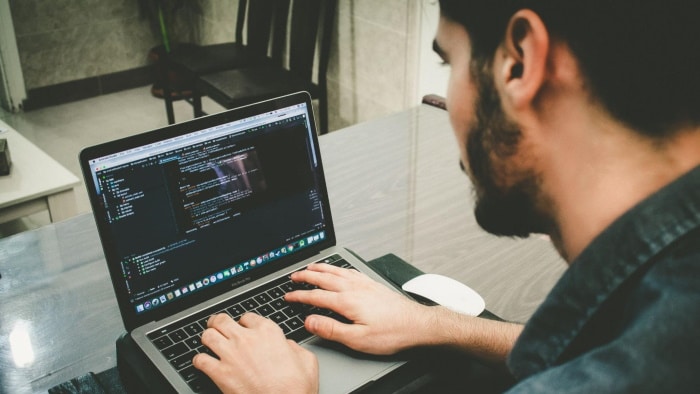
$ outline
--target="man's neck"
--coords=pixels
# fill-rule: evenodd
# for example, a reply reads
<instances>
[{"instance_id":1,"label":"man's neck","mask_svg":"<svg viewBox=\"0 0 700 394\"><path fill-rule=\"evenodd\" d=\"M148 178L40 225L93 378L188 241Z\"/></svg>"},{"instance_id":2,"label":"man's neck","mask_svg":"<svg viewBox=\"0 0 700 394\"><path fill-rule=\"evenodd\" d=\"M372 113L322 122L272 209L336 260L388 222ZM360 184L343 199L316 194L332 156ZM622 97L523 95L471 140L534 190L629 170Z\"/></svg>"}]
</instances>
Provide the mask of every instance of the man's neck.
<instances>
[{"instance_id":1,"label":"man's neck","mask_svg":"<svg viewBox=\"0 0 700 394\"><path fill-rule=\"evenodd\" d=\"M582 126L579 130L564 133L551 144L550 159L546 170L549 174L545 190L554 203L553 213L559 234L551 234L564 258L571 263L592 240L620 216L647 197L700 164L700 128L678 131L660 141L651 140L604 117L587 117L581 122L571 122Z\"/></svg>"}]
</instances>

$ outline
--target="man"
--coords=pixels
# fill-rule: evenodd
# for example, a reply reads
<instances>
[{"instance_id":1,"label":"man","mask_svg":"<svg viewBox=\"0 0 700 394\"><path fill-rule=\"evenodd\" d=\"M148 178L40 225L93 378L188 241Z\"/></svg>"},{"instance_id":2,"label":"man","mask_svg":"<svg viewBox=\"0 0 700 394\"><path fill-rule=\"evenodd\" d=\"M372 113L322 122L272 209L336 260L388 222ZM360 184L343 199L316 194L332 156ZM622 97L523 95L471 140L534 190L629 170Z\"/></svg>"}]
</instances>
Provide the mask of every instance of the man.
<instances>
[{"instance_id":1,"label":"man","mask_svg":"<svg viewBox=\"0 0 700 394\"><path fill-rule=\"evenodd\" d=\"M324 316L309 316L304 324L310 332L364 352L386 355L417 346L447 345L507 367L517 382L512 392L684 392L700 388L700 336L695 333L700 323L700 52L697 42L700 32L687 2L594 0L468 1L441 0L441 17L434 48L451 67L447 104L463 163L476 189L476 218L483 228L498 235L525 236L531 233L547 233L570 267L526 326L461 316L440 307L425 307L397 295L356 272L320 264L294 274L293 279L318 285L320 290L290 292L285 299L333 309L353 322L348 325ZM236 322L222 315L211 318L201 340L222 359L196 355L194 365L209 375L225 392L316 392L318 368L314 356L287 340L273 323L249 313ZM286 369L267 369L268 365L286 365Z\"/></svg>"}]
</instances>

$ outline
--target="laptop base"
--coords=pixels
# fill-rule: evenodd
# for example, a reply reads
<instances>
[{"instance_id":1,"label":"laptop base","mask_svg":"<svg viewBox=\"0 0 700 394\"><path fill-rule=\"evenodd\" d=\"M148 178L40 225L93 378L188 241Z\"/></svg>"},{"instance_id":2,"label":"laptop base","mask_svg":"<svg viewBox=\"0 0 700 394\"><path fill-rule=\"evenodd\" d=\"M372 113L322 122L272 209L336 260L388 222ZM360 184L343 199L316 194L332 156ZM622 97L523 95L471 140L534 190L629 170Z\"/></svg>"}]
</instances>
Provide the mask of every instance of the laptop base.
<instances>
[{"instance_id":1,"label":"laptop base","mask_svg":"<svg viewBox=\"0 0 700 394\"><path fill-rule=\"evenodd\" d=\"M409 358L413 360L380 379L356 391L364 394L393 392L414 393L439 392L462 392L464 387L469 387L476 392L502 392L513 383L511 378L502 374L460 354L433 349L427 349L413 353ZM175 391L147 358L143 354L129 335L125 333L116 340L117 367L97 374L90 373L55 387L60 392L60 387L70 382L71 388L93 384L98 384L104 388L104 393L175 393ZM422 272L393 254L389 254L370 261L368 265L399 288L406 281ZM485 310L481 317L502 320ZM105 380L109 380L111 384L105 384Z\"/></svg>"}]
</instances>

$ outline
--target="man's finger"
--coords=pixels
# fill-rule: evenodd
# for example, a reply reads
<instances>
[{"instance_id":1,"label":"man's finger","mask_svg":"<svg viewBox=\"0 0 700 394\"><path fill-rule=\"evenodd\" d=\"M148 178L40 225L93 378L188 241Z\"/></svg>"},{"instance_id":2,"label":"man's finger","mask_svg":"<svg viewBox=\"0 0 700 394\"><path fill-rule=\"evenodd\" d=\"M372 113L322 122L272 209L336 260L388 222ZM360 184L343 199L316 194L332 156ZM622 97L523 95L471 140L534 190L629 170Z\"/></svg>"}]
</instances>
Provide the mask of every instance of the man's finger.
<instances>
[{"instance_id":1,"label":"man's finger","mask_svg":"<svg viewBox=\"0 0 700 394\"><path fill-rule=\"evenodd\" d=\"M220 361L213 357L204 353L200 353L196 355L192 359L193 366L208 375L216 374L220 366Z\"/></svg>"},{"instance_id":2,"label":"man's finger","mask_svg":"<svg viewBox=\"0 0 700 394\"><path fill-rule=\"evenodd\" d=\"M228 314L222 313L210 316L207 326L218 331L227 338L230 338L234 336L236 332L240 327Z\"/></svg>"},{"instance_id":3,"label":"man's finger","mask_svg":"<svg viewBox=\"0 0 700 394\"><path fill-rule=\"evenodd\" d=\"M293 281L308 283L327 290L334 291L340 291L345 281L337 275L332 273L320 271L315 271L308 269L293 273L291 277Z\"/></svg>"},{"instance_id":4,"label":"man's finger","mask_svg":"<svg viewBox=\"0 0 700 394\"><path fill-rule=\"evenodd\" d=\"M337 311L339 310L338 301L338 293L319 289L312 290L300 290L287 293L284 297L285 301L295 303L300 303L307 304L330 310Z\"/></svg>"},{"instance_id":5,"label":"man's finger","mask_svg":"<svg viewBox=\"0 0 700 394\"><path fill-rule=\"evenodd\" d=\"M276 324L269 319L258 314L253 312L248 312L241 316L238 323L243 327L251 329L256 329L265 328L276 329L281 332L281 328Z\"/></svg>"},{"instance_id":6,"label":"man's finger","mask_svg":"<svg viewBox=\"0 0 700 394\"><path fill-rule=\"evenodd\" d=\"M209 328L204 330L201 337L201 343L212 351L220 357L223 355L226 355L231 352L231 348L225 336L221 332L214 328Z\"/></svg>"},{"instance_id":7,"label":"man's finger","mask_svg":"<svg viewBox=\"0 0 700 394\"><path fill-rule=\"evenodd\" d=\"M314 263L307 266L305 270L298 271L293 274L300 274L306 271L317 272L322 272L331 274L342 277L348 277L352 275L358 271L339 267L324 263Z\"/></svg>"},{"instance_id":8,"label":"man's finger","mask_svg":"<svg viewBox=\"0 0 700 394\"><path fill-rule=\"evenodd\" d=\"M342 323L332 318L318 315L310 315L305 321L305 328L311 333L328 340L345 343L353 336L353 329L357 328L352 326L354 325Z\"/></svg>"}]
</instances>

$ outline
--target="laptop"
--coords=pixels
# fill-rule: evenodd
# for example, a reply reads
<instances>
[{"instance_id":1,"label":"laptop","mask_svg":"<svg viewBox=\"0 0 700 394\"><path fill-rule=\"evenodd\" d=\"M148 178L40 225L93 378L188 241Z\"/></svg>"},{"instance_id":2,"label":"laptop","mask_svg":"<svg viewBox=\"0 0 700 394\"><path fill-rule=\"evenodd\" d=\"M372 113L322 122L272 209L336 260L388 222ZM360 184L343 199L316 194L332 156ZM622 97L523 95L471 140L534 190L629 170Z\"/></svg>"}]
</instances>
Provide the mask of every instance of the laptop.
<instances>
[{"instance_id":1,"label":"laptop","mask_svg":"<svg viewBox=\"0 0 700 394\"><path fill-rule=\"evenodd\" d=\"M404 360L366 356L311 335L303 328L303 319L310 313L333 314L304 305L286 303L282 298L284 293L307 285L291 283L289 275L313 262L323 262L361 271L388 286L393 287L346 249L337 246L310 97L306 92L300 92L86 148L80 154L80 163L123 322L137 346L178 392L216 392L213 382L191 365L191 359L197 352L211 352L201 344L200 337L209 316L215 313L226 313L237 319L243 313L252 311L268 317L280 325L287 336L314 352L319 359L321 392L349 392L364 386L402 365Z\"/></svg>"}]
</instances>

